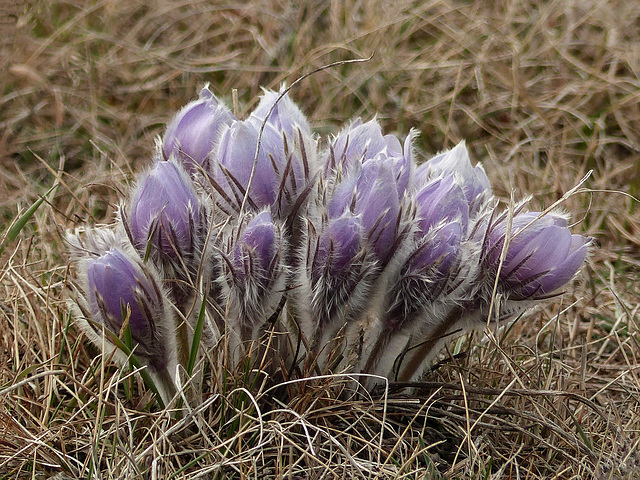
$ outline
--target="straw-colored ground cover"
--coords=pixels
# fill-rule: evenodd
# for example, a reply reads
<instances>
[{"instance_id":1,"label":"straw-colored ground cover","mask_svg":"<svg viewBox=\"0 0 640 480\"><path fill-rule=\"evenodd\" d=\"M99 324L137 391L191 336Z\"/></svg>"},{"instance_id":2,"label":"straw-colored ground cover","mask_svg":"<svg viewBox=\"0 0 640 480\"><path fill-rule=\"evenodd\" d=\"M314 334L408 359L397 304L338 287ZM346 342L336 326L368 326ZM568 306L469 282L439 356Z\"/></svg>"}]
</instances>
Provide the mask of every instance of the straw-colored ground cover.
<instances>
[{"instance_id":1,"label":"straw-colored ground cover","mask_svg":"<svg viewBox=\"0 0 640 480\"><path fill-rule=\"evenodd\" d=\"M5 34L0 68L0 478L315 478L640 478L640 348L639 341L640 266L640 190L640 17L634 1L525 2L505 0L490 2L402 2L330 1L324 2L104 1L55 0L30 3L19 17L14 36ZM74 325L64 299L70 272L62 232L77 225L111 222L119 200L137 172L151 162L155 139L178 108L190 101L205 82L231 105L231 89L237 89L240 115L254 108L262 86L275 88L332 61L370 57L370 61L337 66L304 79L290 93L323 135L354 117L377 117L387 132L421 131L418 145L426 158L465 139L475 160L483 162L497 195L506 201L532 194L535 209L549 207L593 170L582 189L562 202L575 221L574 231L597 238L589 263L564 296L519 318L509 329L454 340L417 389L397 388L367 397L347 395L345 376L308 380L270 390L245 383L241 371L223 378L224 366L212 365L201 405L182 418L158 409L139 377L103 358ZM44 194L46 199L21 231L16 222Z\"/></svg>"}]
</instances>

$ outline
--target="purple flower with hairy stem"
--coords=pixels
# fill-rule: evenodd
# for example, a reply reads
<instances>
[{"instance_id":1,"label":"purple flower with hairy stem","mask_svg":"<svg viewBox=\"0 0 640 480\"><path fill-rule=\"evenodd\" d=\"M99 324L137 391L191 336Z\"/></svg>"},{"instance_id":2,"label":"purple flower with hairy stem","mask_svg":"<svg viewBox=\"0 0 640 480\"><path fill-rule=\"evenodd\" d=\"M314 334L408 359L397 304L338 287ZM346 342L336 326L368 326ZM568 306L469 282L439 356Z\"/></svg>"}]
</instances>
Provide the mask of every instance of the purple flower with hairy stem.
<instances>
[{"instance_id":1,"label":"purple flower with hairy stem","mask_svg":"<svg viewBox=\"0 0 640 480\"><path fill-rule=\"evenodd\" d=\"M435 312L440 310L445 298L460 285L461 242L466 238L469 213L467 200L462 189L453 176L449 174L431 180L415 194L414 201L416 207L415 228L408 254L388 291L389 298L381 315L378 334L368 350L368 356L363 368L367 372L380 372L379 368L388 370L384 374L388 374L390 366L407 346L412 335L419 337L425 325L436 323Z\"/></svg>"},{"instance_id":2,"label":"purple flower with hairy stem","mask_svg":"<svg viewBox=\"0 0 640 480\"><path fill-rule=\"evenodd\" d=\"M288 151L283 135L270 123L266 124L261 138L255 173L249 187L259 135L259 131L248 121L236 121L222 132L216 159L211 166L211 178L218 195L218 203L227 214L236 215L241 208L247 189L249 189L246 207L255 211L270 205L276 215L286 216L300 195L304 192L309 181L309 167L305 156L300 157L296 152Z\"/></svg>"},{"instance_id":3,"label":"purple flower with hairy stem","mask_svg":"<svg viewBox=\"0 0 640 480\"><path fill-rule=\"evenodd\" d=\"M449 175L432 180L421 188L415 196L417 229L414 234L414 245L401 270L397 281L391 290L392 298L385 320L391 329L396 330L416 317L442 294L447 294L451 287L450 277L456 277L456 266L460 261L460 251L461 242L466 236L469 215L467 202L463 190L457 183L453 175Z\"/></svg>"},{"instance_id":4,"label":"purple flower with hairy stem","mask_svg":"<svg viewBox=\"0 0 640 480\"><path fill-rule=\"evenodd\" d=\"M298 128L304 136L310 136L312 132L310 127L304 115L286 93L274 106L281 94L270 90L264 90L264 94L255 110L252 112L247 121L253 125L258 131L272 107L273 109L267 121L270 124L279 132L284 132L289 141L293 141L297 136Z\"/></svg>"},{"instance_id":5,"label":"purple flower with hairy stem","mask_svg":"<svg viewBox=\"0 0 640 480\"><path fill-rule=\"evenodd\" d=\"M125 319L124 315L129 312L128 322L135 345L135 354L144 359L158 372L168 365L168 349L156 323L163 320L166 314L163 296L157 280L151 271L119 249L111 249L101 256L86 260L86 295L92 319L103 325L115 335L119 336Z\"/></svg>"},{"instance_id":6,"label":"purple flower with hairy stem","mask_svg":"<svg viewBox=\"0 0 640 480\"><path fill-rule=\"evenodd\" d=\"M390 290L391 300L384 322L389 330L396 331L410 323L442 295L449 293L450 277L456 277L456 270L460 260L460 250L463 233L462 226L458 221L441 225L429 231L428 235L420 239L402 267L397 282Z\"/></svg>"},{"instance_id":7,"label":"purple flower with hairy stem","mask_svg":"<svg viewBox=\"0 0 640 480\"><path fill-rule=\"evenodd\" d=\"M231 112L219 101L206 86L201 90L199 99L190 103L181 109L168 126L162 142L162 154L166 161L173 155L177 157L191 173L198 170L197 164L207 169L208 155L217 143L222 129L225 125L229 125L235 118Z\"/></svg>"},{"instance_id":8,"label":"purple flower with hairy stem","mask_svg":"<svg viewBox=\"0 0 640 480\"><path fill-rule=\"evenodd\" d=\"M451 150L437 155L426 162L416 169L413 181L414 189L419 189L432 178L444 175L455 175L457 183L461 185L469 206L470 213L474 215L484 207L492 197L490 182L481 164L472 167L467 149L464 140Z\"/></svg>"},{"instance_id":9,"label":"purple flower with hairy stem","mask_svg":"<svg viewBox=\"0 0 640 480\"><path fill-rule=\"evenodd\" d=\"M253 218L247 225L235 246L232 259L234 269L237 275L238 283L242 283L246 278L251 277L264 287L268 286L270 273L274 266L274 261L276 261L279 249L277 242L277 231L269 212L264 211Z\"/></svg>"},{"instance_id":10,"label":"purple flower with hairy stem","mask_svg":"<svg viewBox=\"0 0 640 480\"><path fill-rule=\"evenodd\" d=\"M572 279L580 268L587 256L591 239L570 232L567 226L567 220L564 216L554 213L542 215L538 212L517 213L512 219L511 234L504 260L499 273L499 284L510 300L537 300L547 298ZM482 266L489 274L489 287L492 289L506 237L508 220L506 212L489 225L484 239Z\"/></svg>"},{"instance_id":11,"label":"purple flower with hairy stem","mask_svg":"<svg viewBox=\"0 0 640 480\"><path fill-rule=\"evenodd\" d=\"M223 236L221 256L222 276L219 280L223 287L231 318L238 322L242 340L248 340L254 337L255 329L260 327L276 310L284 292L285 268L283 261L284 255L284 248L281 227L274 223L270 211L264 211L253 217L243 228L243 221L239 221L237 228Z\"/></svg>"},{"instance_id":12,"label":"purple flower with hairy stem","mask_svg":"<svg viewBox=\"0 0 640 480\"><path fill-rule=\"evenodd\" d=\"M317 317L317 327L321 328L328 325L335 317L341 318L347 310L353 315L360 309L365 300L370 278L376 263L370 259L364 246L363 230L358 218L347 211L343 216L329 220L315 245L315 250L309 254L312 259L310 274L313 299L312 304L314 313Z\"/></svg>"},{"instance_id":13,"label":"purple flower with hairy stem","mask_svg":"<svg viewBox=\"0 0 640 480\"><path fill-rule=\"evenodd\" d=\"M203 214L198 196L188 175L180 165L172 161L158 161L140 180L123 215L123 221L134 246L141 252L145 251L149 241L157 251L172 259L189 262L194 259L203 239L202 223Z\"/></svg>"}]
</instances>

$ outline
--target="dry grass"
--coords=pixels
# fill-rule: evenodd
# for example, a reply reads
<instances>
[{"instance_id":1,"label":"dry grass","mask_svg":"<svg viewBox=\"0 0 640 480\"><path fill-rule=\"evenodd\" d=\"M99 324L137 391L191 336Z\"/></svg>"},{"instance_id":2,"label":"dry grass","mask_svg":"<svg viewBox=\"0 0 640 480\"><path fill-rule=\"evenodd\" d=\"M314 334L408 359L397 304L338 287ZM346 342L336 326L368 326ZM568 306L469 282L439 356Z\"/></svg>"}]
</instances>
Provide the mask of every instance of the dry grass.
<instances>
[{"instance_id":1,"label":"dry grass","mask_svg":"<svg viewBox=\"0 0 640 480\"><path fill-rule=\"evenodd\" d=\"M383 1L312 2L118 1L51 0L32 4L19 21L14 45L5 45L0 61L0 240L7 243L0 260L0 478L225 478L640 478L640 379L639 311L640 223L636 198L640 192L640 20L635 2L580 0L572 2L455 2L451 1L401 2L390 10ZM78 224L112 221L115 206L136 171L149 163L154 141L174 112L206 82L224 98L237 88L242 112L253 108L261 86L276 87L329 62L366 56L376 53L368 63L340 66L304 79L291 94L322 133L351 118L377 114L387 131L421 130L420 145L427 155L466 139L475 158L483 161L498 196L533 194L536 207L549 206L593 169L587 185L593 192L574 195L564 204L578 222L574 229L596 237L599 245L583 275L560 301L526 315L494 340L466 337L450 345L449 354L417 390L402 389L372 398L349 396L345 377L310 380L269 391L267 386L246 390L241 374L228 379L222 392L211 386L198 409L182 419L156 408L137 377L108 363L74 327L64 302L68 272L61 232ZM55 183L56 188L14 242L5 237L12 223Z\"/></svg>"}]
</instances>

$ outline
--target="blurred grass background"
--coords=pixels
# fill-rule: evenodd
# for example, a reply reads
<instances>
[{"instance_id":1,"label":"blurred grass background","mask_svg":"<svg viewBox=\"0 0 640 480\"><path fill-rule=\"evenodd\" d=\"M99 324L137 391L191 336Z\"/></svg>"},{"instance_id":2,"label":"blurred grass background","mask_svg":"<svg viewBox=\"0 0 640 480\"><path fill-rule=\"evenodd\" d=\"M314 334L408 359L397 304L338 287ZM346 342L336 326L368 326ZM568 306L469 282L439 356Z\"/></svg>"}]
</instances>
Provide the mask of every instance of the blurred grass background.
<instances>
[{"instance_id":1,"label":"blurred grass background","mask_svg":"<svg viewBox=\"0 0 640 480\"><path fill-rule=\"evenodd\" d=\"M586 186L592 191L567 198L563 206L576 220L575 231L596 237L597 245L588 267L563 299L518 321L503 340L500 356L486 343L471 349L479 337L471 337L464 348L473 352L463 360L446 365L429 378L447 385L466 385L477 404L453 394L439 399L442 419L449 413L482 420L474 431L462 429L457 456L431 456L427 436L416 433L400 447L380 449L392 457L400 451L425 453L427 461L407 452L398 462L408 469L371 468L368 478L583 478L633 478L640 461L634 456L639 437L638 321L640 258L640 216L637 198L640 194L640 10L635 2L578 0L572 2L499 0L488 2L431 0L422 2L344 1L116 1L49 0L20 3L9 24L0 59L0 236L6 248L0 259L0 457L0 475L44 478L58 472L90 479L89 471L101 472L102 478L137 478L128 468L139 459L140 479L148 473L148 455L162 462L162 471L187 478L203 464L216 466L215 453L181 471L181 461L145 451L152 434L114 467L106 453L95 453L106 443L91 415L78 414L69 403L93 406L102 391L83 374L93 358L69 320L63 289L69 272L61 232L78 225L111 222L118 202L138 171L150 164L155 140L176 111L194 97L205 83L230 105L232 89L237 89L242 115L255 106L262 87L276 88L328 63L374 55L368 62L338 66L306 78L290 93L320 134L335 132L349 119L377 117L386 132L405 136L412 127L420 132L418 146L424 159L465 139L474 160L483 162L497 195L506 200L533 194L533 208L548 207L593 169ZM5 235L19 216L55 183L55 190L13 243ZM359 479L360 469L335 470L332 456L307 478L331 478L344 472ZM251 462L239 454L238 466L231 475L252 476ZM487 398L509 418L508 428L489 414ZM513 383L524 393L518 396L495 394ZM142 401L108 413L138 411ZM108 448L123 449L116 433ZM589 402L571 403L569 393ZM283 465L280 475L295 475ZM536 396L535 390L557 393ZM74 443L72 455L63 446Z\"/></svg>"}]
</instances>

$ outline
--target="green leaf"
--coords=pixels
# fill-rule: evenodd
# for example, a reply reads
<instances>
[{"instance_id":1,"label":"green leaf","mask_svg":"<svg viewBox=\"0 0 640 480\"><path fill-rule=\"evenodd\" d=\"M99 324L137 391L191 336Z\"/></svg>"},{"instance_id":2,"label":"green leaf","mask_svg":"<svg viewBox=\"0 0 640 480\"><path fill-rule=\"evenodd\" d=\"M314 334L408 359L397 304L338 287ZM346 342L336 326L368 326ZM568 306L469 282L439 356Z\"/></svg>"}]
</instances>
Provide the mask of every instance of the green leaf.
<instances>
[{"instance_id":1,"label":"green leaf","mask_svg":"<svg viewBox=\"0 0 640 480\"><path fill-rule=\"evenodd\" d=\"M4 251L7 243L15 240L20 232L38 209L44 201L47 196L52 192L56 185L54 185L27 210L13 225L9 230L6 235L6 242L0 244L0 256Z\"/></svg>"}]
</instances>

